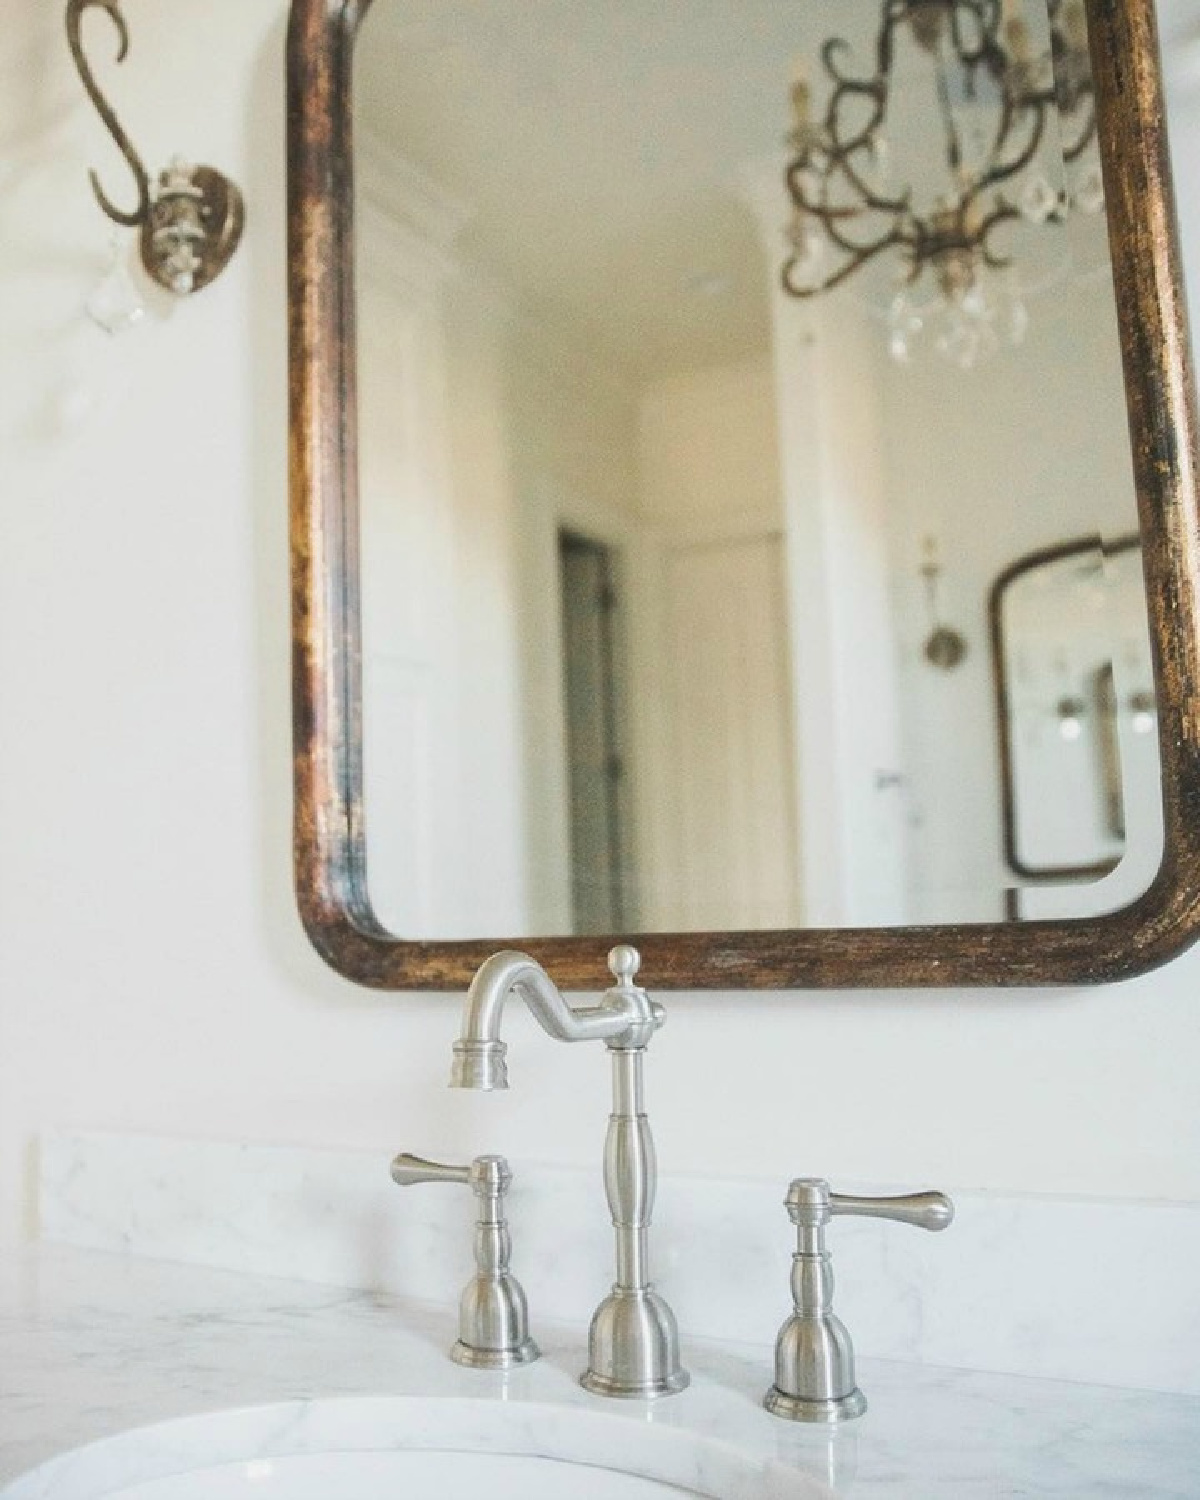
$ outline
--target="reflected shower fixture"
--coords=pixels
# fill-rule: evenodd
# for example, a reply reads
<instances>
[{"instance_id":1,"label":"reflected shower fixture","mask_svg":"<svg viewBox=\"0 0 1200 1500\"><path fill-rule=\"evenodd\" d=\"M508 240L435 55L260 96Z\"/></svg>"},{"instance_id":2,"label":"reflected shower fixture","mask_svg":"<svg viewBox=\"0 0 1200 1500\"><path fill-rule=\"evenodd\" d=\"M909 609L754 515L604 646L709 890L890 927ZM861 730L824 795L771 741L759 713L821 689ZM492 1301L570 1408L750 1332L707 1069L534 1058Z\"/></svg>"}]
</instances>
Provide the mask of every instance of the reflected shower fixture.
<instances>
[{"instance_id":1,"label":"reflected shower fixture","mask_svg":"<svg viewBox=\"0 0 1200 1500\"><path fill-rule=\"evenodd\" d=\"M1038 45L1021 0L883 0L873 74L858 76L848 70L850 45L837 35L824 41L820 58L831 89L824 114L814 116L808 71L800 65L791 87L792 116L786 182L791 211L781 283L792 297L810 299L840 286L876 259L894 251L900 262L899 282L888 311L890 352L905 363L928 327L940 354L967 369L1002 343L1020 343L1029 321L1008 249L996 236L1012 224L1061 225L1072 211L1098 213L1105 202L1096 145L1096 119L1084 0L1047 0L1048 43ZM939 125L933 183L890 183L889 113L902 96L908 109L916 86L906 72L903 87L897 83L898 54L921 60ZM1041 161L1043 148L1057 149L1064 165L1062 185L1053 184Z\"/></svg>"},{"instance_id":2,"label":"reflected shower fixture","mask_svg":"<svg viewBox=\"0 0 1200 1500\"><path fill-rule=\"evenodd\" d=\"M177 157L163 170L153 188L142 161L92 74L82 43L82 16L87 9L100 9L110 16L118 35L117 63L123 61L129 49L129 32L118 0L68 0L66 15L68 43L85 89L134 176L137 195L136 208L127 211L116 207L106 195L94 170L89 177L100 208L115 223L140 230L139 247L143 266L154 282L180 297L202 289L219 275L237 250L244 224L244 203L238 187L214 167L190 165Z\"/></svg>"}]
</instances>

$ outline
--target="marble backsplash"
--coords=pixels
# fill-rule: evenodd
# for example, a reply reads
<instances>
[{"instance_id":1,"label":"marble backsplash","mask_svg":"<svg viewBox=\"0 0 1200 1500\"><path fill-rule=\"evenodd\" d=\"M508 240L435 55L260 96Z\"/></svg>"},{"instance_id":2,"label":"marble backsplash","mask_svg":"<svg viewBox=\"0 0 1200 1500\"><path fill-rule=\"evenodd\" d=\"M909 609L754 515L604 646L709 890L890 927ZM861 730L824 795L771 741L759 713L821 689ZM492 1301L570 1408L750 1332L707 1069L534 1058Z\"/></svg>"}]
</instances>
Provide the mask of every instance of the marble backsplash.
<instances>
[{"instance_id":1,"label":"marble backsplash","mask_svg":"<svg viewBox=\"0 0 1200 1500\"><path fill-rule=\"evenodd\" d=\"M948 1233L933 1235L887 1222L846 1219L831 1226L839 1312L862 1356L1200 1395L1200 1205L955 1193L957 1219ZM52 1242L401 1295L447 1305L447 1341L454 1336L453 1304L471 1271L472 1195L459 1186L430 1185L401 1190L391 1183L385 1154L84 1133L55 1133L40 1141L41 1237ZM788 1277L794 1232L782 1206L785 1182L662 1175L652 1241L653 1277L675 1309L685 1350L690 1338L761 1344L766 1372L777 1327L790 1309ZM517 1160L510 1204L514 1269L527 1291L535 1337L539 1322L584 1323L612 1280L612 1238L599 1170L591 1172ZM903 1191L927 1185L837 1183L844 1191ZM436 1143L409 1140L397 1145L436 1156Z\"/></svg>"}]
</instances>

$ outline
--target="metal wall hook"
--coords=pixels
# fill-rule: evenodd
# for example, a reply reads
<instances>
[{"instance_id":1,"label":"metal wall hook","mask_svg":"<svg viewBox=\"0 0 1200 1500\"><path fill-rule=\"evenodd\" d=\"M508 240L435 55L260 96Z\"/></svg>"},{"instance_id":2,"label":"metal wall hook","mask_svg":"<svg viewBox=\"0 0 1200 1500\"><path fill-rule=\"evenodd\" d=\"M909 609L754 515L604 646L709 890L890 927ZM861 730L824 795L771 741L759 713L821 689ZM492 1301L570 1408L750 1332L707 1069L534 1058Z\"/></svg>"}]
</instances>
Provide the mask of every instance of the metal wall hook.
<instances>
[{"instance_id":1,"label":"metal wall hook","mask_svg":"<svg viewBox=\"0 0 1200 1500\"><path fill-rule=\"evenodd\" d=\"M106 195L95 170L89 172L92 188L102 210L114 221L127 227L135 227L143 223L149 214L151 198L148 175L141 159L115 113L96 81L84 51L82 39L82 17L85 10L96 7L109 15L118 34L117 63L123 62L129 51L129 31L118 0L68 0L66 23L69 45L84 87L118 148L128 164L136 182L139 206L132 213L119 210Z\"/></svg>"},{"instance_id":2,"label":"metal wall hook","mask_svg":"<svg viewBox=\"0 0 1200 1500\"><path fill-rule=\"evenodd\" d=\"M244 203L238 187L215 168L188 164L176 159L161 174L153 191L145 165L96 82L82 46L82 15L88 8L99 8L110 16L118 35L117 63L123 62L129 50L129 31L118 0L67 0L66 27L72 55L87 93L135 178L139 206L131 213L117 208L105 193L94 169L88 173L94 193L103 212L117 224L141 228L140 249L142 263L154 281L179 296L201 289L219 275L236 251L244 225Z\"/></svg>"}]
</instances>

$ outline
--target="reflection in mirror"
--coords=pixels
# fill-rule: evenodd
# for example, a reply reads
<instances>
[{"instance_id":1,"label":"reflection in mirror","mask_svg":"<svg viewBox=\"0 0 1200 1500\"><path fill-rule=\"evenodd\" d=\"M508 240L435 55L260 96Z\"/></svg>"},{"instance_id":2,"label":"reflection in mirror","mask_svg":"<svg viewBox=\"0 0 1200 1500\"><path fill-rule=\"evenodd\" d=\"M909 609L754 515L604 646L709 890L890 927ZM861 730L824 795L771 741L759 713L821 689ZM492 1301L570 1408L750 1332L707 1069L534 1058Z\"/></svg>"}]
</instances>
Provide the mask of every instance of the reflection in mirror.
<instances>
[{"instance_id":1,"label":"reflection in mirror","mask_svg":"<svg viewBox=\"0 0 1200 1500\"><path fill-rule=\"evenodd\" d=\"M1134 535L1103 544L1096 538L1063 543L1017 561L995 581L990 604L1002 775L1006 858L1015 878L1010 901L1013 915L1083 915L1115 910L1141 892L1154 874L1163 837L1156 705L1139 540Z\"/></svg>"},{"instance_id":2,"label":"reflection in mirror","mask_svg":"<svg viewBox=\"0 0 1200 1500\"><path fill-rule=\"evenodd\" d=\"M1071 536L1121 537L1137 526L1115 313L1077 2L1006 0L1005 5L736 2L375 0L357 44L355 92L366 840L370 897L385 928L407 938L989 922L1087 907L1078 872L1028 893L1008 862L986 614L989 587L1014 560ZM1158 802L1152 779L1130 792L1127 742L1116 737L1096 793L1128 826L1097 840L1097 890L1120 858L1145 886L1157 865L1162 828L1132 811ZM1127 691L1114 639L1128 601L1107 589L1094 614L1096 671L1110 661L1118 705ZM887 78L872 84L882 15L898 16ZM1058 862L1053 832L1020 825L1032 861ZM1078 688L1099 715L1099 682Z\"/></svg>"}]
</instances>

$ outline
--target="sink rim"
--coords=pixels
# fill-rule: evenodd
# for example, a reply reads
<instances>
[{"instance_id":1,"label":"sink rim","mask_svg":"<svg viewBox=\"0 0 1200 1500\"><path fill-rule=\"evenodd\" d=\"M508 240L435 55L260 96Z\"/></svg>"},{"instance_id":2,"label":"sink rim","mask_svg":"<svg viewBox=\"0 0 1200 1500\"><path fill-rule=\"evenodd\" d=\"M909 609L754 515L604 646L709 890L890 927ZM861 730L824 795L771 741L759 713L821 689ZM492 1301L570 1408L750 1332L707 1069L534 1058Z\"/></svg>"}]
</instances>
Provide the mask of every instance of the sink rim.
<instances>
[{"instance_id":1,"label":"sink rim","mask_svg":"<svg viewBox=\"0 0 1200 1500\"><path fill-rule=\"evenodd\" d=\"M456 1452L550 1459L653 1480L717 1500L832 1500L833 1493L811 1474L772 1457L761 1456L717 1438L623 1411L610 1413L544 1402L496 1400L485 1397L382 1394L301 1398L217 1409L129 1428L56 1455L0 1486L0 1500L95 1500L124 1487L228 1464L336 1453Z\"/></svg>"}]
</instances>

